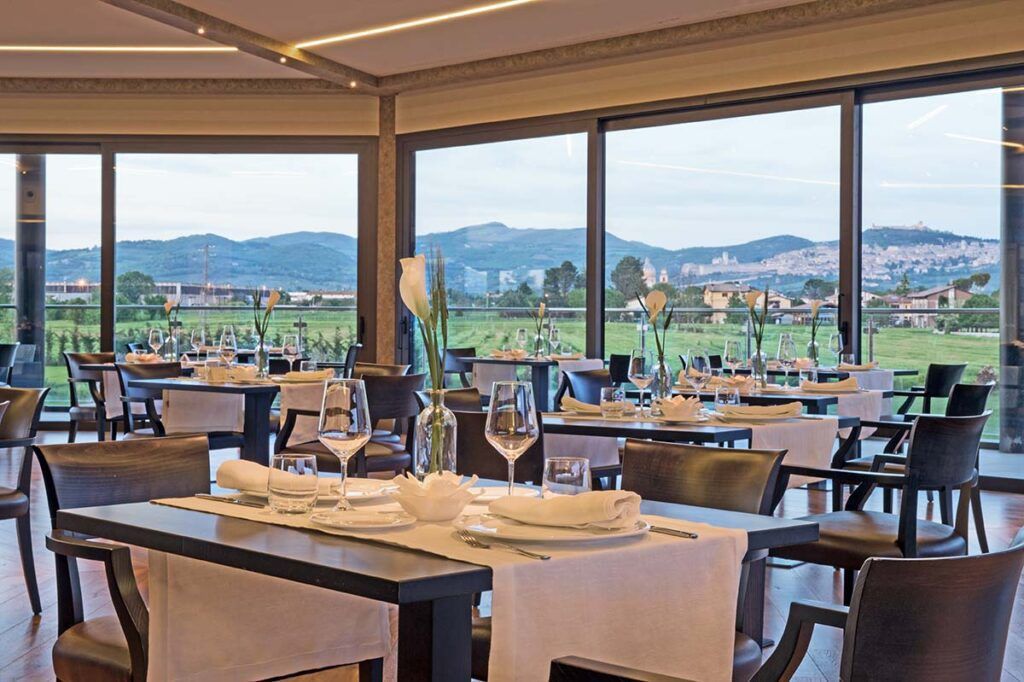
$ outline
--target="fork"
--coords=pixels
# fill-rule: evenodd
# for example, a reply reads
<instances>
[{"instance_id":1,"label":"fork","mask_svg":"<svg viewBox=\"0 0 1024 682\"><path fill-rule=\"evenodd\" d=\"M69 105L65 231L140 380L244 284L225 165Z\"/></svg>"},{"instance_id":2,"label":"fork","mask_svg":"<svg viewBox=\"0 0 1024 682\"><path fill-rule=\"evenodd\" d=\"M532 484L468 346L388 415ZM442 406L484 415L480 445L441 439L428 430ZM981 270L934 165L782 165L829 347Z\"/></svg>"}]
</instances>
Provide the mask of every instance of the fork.
<instances>
[{"instance_id":1,"label":"fork","mask_svg":"<svg viewBox=\"0 0 1024 682\"><path fill-rule=\"evenodd\" d=\"M500 542L496 542L486 543L464 530L458 530L457 535L463 542L472 547L482 549L488 549L501 548L508 549L528 557L540 560L548 560L551 556L529 551L514 545Z\"/></svg>"}]
</instances>

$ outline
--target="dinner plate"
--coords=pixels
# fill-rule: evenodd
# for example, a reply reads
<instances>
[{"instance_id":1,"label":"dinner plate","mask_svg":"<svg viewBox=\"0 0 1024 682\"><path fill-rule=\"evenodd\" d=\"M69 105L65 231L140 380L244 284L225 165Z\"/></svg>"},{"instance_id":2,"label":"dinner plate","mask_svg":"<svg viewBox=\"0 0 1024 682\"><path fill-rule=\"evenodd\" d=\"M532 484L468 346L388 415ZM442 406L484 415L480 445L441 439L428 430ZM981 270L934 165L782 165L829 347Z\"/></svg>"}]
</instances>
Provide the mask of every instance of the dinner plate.
<instances>
[{"instance_id":1,"label":"dinner plate","mask_svg":"<svg viewBox=\"0 0 1024 682\"><path fill-rule=\"evenodd\" d=\"M585 529L523 524L510 519L491 515L469 515L455 521L455 527L485 541L489 539L512 542L588 544L644 535L651 527L646 521L640 520L633 526L620 530Z\"/></svg>"},{"instance_id":2,"label":"dinner plate","mask_svg":"<svg viewBox=\"0 0 1024 682\"><path fill-rule=\"evenodd\" d=\"M322 383L326 380L320 376L320 378L312 377L288 377L281 375L271 377L271 380L276 383L297 384L303 384Z\"/></svg>"},{"instance_id":3,"label":"dinner plate","mask_svg":"<svg viewBox=\"0 0 1024 682\"><path fill-rule=\"evenodd\" d=\"M470 489L470 492L477 496L473 502L490 502L507 496L507 486L490 486L488 487L475 487ZM516 497L537 497L540 493L539 489L516 486L512 494Z\"/></svg>"},{"instance_id":4,"label":"dinner plate","mask_svg":"<svg viewBox=\"0 0 1024 682\"><path fill-rule=\"evenodd\" d=\"M351 501L358 501L380 499L385 497L391 492L399 488L389 481L370 479L350 478L346 482L346 498ZM341 497L337 494L320 494L317 503L326 502L336 503ZM246 495L263 499L267 499L268 495L267 491L248 491L242 490L241 492Z\"/></svg>"},{"instance_id":5,"label":"dinner plate","mask_svg":"<svg viewBox=\"0 0 1024 682\"><path fill-rule=\"evenodd\" d=\"M336 511L315 513L310 516L310 521L317 525L329 528L345 530L385 530L406 527L416 523L416 518L402 512L381 512L351 510L347 511Z\"/></svg>"},{"instance_id":6,"label":"dinner plate","mask_svg":"<svg viewBox=\"0 0 1024 682\"><path fill-rule=\"evenodd\" d=\"M839 388L837 389L803 389L804 392L811 394L822 394L826 395L833 394L844 394L857 393L862 390L858 388Z\"/></svg>"},{"instance_id":7,"label":"dinner plate","mask_svg":"<svg viewBox=\"0 0 1024 682\"><path fill-rule=\"evenodd\" d=\"M796 389L792 387L780 386L766 386L757 390L761 393L787 393L795 391Z\"/></svg>"},{"instance_id":8,"label":"dinner plate","mask_svg":"<svg viewBox=\"0 0 1024 682\"><path fill-rule=\"evenodd\" d=\"M701 415L696 417L688 419L673 419L665 417L658 417L654 419L659 423L662 423L668 425L685 425L690 424L705 423L709 421L709 417L705 415Z\"/></svg>"},{"instance_id":9,"label":"dinner plate","mask_svg":"<svg viewBox=\"0 0 1024 682\"><path fill-rule=\"evenodd\" d=\"M786 421L799 418L799 415L727 415L717 412L713 415L722 421L731 422L743 422L762 423Z\"/></svg>"}]
</instances>

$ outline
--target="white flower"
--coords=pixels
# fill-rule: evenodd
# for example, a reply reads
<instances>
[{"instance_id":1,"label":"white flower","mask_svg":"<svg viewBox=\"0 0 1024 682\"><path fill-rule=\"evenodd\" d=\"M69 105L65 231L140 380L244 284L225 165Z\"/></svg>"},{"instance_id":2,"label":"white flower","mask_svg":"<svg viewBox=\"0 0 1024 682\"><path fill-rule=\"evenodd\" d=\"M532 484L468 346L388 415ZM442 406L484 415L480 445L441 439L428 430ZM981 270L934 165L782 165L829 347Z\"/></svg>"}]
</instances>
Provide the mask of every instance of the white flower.
<instances>
[{"instance_id":1,"label":"white flower","mask_svg":"<svg viewBox=\"0 0 1024 682\"><path fill-rule=\"evenodd\" d=\"M169 298L165 302L164 307L166 316L167 314L168 316L175 305L174 301Z\"/></svg>"},{"instance_id":2,"label":"white flower","mask_svg":"<svg viewBox=\"0 0 1024 682\"><path fill-rule=\"evenodd\" d=\"M415 316L422 321L429 321L431 315L429 301L426 288L426 260L424 255L420 254L410 258L402 258L400 262L402 267L402 272L399 284L399 290L402 301L411 312Z\"/></svg>"},{"instance_id":3,"label":"white flower","mask_svg":"<svg viewBox=\"0 0 1024 682\"><path fill-rule=\"evenodd\" d=\"M281 297L280 291L271 291L269 295L266 309L266 313L270 313L279 301Z\"/></svg>"},{"instance_id":4,"label":"white flower","mask_svg":"<svg viewBox=\"0 0 1024 682\"><path fill-rule=\"evenodd\" d=\"M819 300L811 300L810 303L810 307L812 318L818 318L819 310L823 302Z\"/></svg>"},{"instance_id":5,"label":"white flower","mask_svg":"<svg viewBox=\"0 0 1024 682\"><path fill-rule=\"evenodd\" d=\"M539 305L538 312L538 319L543 319L545 312L546 308L546 304L542 301Z\"/></svg>"},{"instance_id":6,"label":"white flower","mask_svg":"<svg viewBox=\"0 0 1024 682\"><path fill-rule=\"evenodd\" d=\"M645 305L648 311L650 323L654 323L657 317L667 304L667 295L662 291L656 289L649 292L645 299Z\"/></svg>"},{"instance_id":7,"label":"white flower","mask_svg":"<svg viewBox=\"0 0 1024 682\"><path fill-rule=\"evenodd\" d=\"M758 301L763 293L755 289L751 289L745 296L746 303L748 308L752 309L756 307Z\"/></svg>"}]
</instances>

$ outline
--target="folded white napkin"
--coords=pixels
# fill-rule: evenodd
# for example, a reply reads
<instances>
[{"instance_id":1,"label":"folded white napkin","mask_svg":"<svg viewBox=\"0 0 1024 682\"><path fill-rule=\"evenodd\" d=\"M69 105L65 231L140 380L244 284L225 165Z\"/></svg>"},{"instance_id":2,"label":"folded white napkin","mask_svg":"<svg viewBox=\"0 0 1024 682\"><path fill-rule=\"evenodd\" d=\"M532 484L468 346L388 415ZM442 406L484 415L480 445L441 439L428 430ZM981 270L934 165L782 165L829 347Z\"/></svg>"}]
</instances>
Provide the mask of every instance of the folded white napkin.
<instances>
[{"instance_id":1,"label":"folded white napkin","mask_svg":"<svg viewBox=\"0 0 1024 682\"><path fill-rule=\"evenodd\" d=\"M321 370L301 372L302 371L290 371L282 376L288 380L297 380L308 381L312 383L326 380L334 378L335 374L333 369L328 368Z\"/></svg>"},{"instance_id":2,"label":"folded white napkin","mask_svg":"<svg viewBox=\"0 0 1024 682\"><path fill-rule=\"evenodd\" d=\"M526 351L522 349L514 349L506 351L499 350L495 350L490 353L491 358L518 360L525 359L527 355Z\"/></svg>"},{"instance_id":3,"label":"folded white napkin","mask_svg":"<svg viewBox=\"0 0 1024 682\"><path fill-rule=\"evenodd\" d=\"M862 364L852 364L840 363L838 367L839 371L865 371L877 368L879 364L875 361Z\"/></svg>"},{"instance_id":4,"label":"folded white napkin","mask_svg":"<svg viewBox=\"0 0 1024 682\"><path fill-rule=\"evenodd\" d=\"M721 405L716 406L716 410L722 414L737 418L748 417L752 418L763 417L797 417L801 415L803 405L799 402L792 402L780 405L762 406L749 406Z\"/></svg>"},{"instance_id":5,"label":"folded white napkin","mask_svg":"<svg viewBox=\"0 0 1024 682\"><path fill-rule=\"evenodd\" d=\"M573 496L558 496L545 499L508 496L502 497L490 503L489 512L524 523L534 525L580 528L624 529L633 526L639 518L641 498L635 492L619 491L592 491Z\"/></svg>"},{"instance_id":6,"label":"folded white napkin","mask_svg":"<svg viewBox=\"0 0 1024 682\"><path fill-rule=\"evenodd\" d=\"M217 485L222 488L256 492L267 492L270 468L257 463L243 460L229 460L222 463L217 469L216 478ZM337 487L340 479L331 477L318 477L318 488L321 495L329 494L332 487Z\"/></svg>"},{"instance_id":7,"label":"folded white napkin","mask_svg":"<svg viewBox=\"0 0 1024 682\"><path fill-rule=\"evenodd\" d=\"M814 368L814 361L809 358L797 358L794 363L794 368L798 370Z\"/></svg>"},{"instance_id":8,"label":"folded white napkin","mask_svg":"<svg viewBox=\"0 0 1024 682\"><path fill-rule=\"evenodd\" d=\"M702 408L702 404L699 398L695 396L687 397L677 396L667 399L658 399L657 404L665 418L675 420L681 420L694 419L698 417Z\"/></svg>"},{"instance_id":9,"label":"folded white napkin","mask_svg":"<svg viewBox=\"0 0 1024 682\"><path fill-rule=\"evenodd\" d=\"M849 377L841 381L831 382L812 382L806 381L802 382L800 387L802 391L827 393L836 392L846 392L857 391L859 387L858 380L854 377Z\"/></svg>"},{"instance_id":10,"label":"folded white napkin","mask_svg":"<svg viewBox=\"0 0 1024 682\"><path fill-rule=\"evenodd\" d=\"M407 513L422 521L447 521L455 518L476 495L469 490L477 483L478 479L476 475L464 481L462 477L452 472L446 472L427 474L422 483L408 473L402 476L397 476L391 480L399 488L392 496Z\"/></svg>"},{"instance_id":11,"label":"folded white napkin","mask_svg":"<svg viewBox=\"0 0 1024 682\"><path fill-rule=\"evenodd\" d=\"M580 401L570 396L565 395L560 402L561 408L565 411L574 412L582 414L600 414L601 411L600 406Z\"/></svg>"},{"instance_id":12,"label":"folded white napkin","mask_svg":"<svg viewBox=\"0 0 1024 682\"><path fill-rule=\"evenodd\" d=\"M154 353L138 353L128 352L125 357L125 361L128 363L154 363L161 362L162 358L158 355Z\"/></svg>"},{"instance_id":13,"label":"folded white napkin","mask_svg":"<svg viewBox=\"0 0 1024 682\"><path fill-rule=\"evenodd\" d=\"M226 381L246 381L255 380L257 373L257 368L253 365L237 365L226 369Z\"/></svg>"},{"instance_id":14,"label":"folded white napkin","mask_svg":"<svg viewBox=\"0 0 1024 682\"><path fill-rule=\"evenodd\" d=\"M726 375L724 376L714 376L709 383L709 388L714 388L721 387L738 389L741 394L748 393L754 388L755 382L754 378L749 375L734 375L730 376Z\"/></svg>"},{"instance_id":15,"label":"folded white napkin","mask_svg":"<svg viewBox=\"0 0 1024 682\"><path fill-rule=\"evenodd\" d=\"M577 353L557 354L551 354L550 359L555 361L566 360L575 360L585 358L583 353L575 352Z\"/></svg>"}]
</instances>

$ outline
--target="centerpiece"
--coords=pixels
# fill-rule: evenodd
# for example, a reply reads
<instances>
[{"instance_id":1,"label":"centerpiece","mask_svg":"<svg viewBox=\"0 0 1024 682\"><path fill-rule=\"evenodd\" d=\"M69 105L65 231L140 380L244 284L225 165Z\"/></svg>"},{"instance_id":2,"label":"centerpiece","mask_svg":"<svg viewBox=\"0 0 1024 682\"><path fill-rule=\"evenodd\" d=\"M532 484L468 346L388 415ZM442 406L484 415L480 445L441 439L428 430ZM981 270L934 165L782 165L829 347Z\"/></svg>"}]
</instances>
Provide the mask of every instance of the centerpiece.
<instances>
[{"instance_id":1,"label":"centerpiece","mask_svg":"<svg viewBox=\"0 0 1024 682\"><path fill-rule=\"evenodd\" d=\"M266 336L269 329L269 319L274 308L280 300L281 294L276 290L269 293L265 310L261 314L262 292L258 287L254 292L253 299L254 331L257 337L257 345L255 351L255 362L258 378L267 378L269 374L269 363L270 349L266 342Z\"/></svg>"},{"instance_id":2,"label":"centerpiece","mask_svg":"<svg viewBox=\"0 0 1024 682\"><path fill-rule=\"evenodd\" d=\"M544 342L543 329L546 306L545 302L541 300L536 311L531 313L535 324L534 355L537 358L541 358L543 355Z\"/></svg>"},{"instance_id":3,"label":"centerpiece","mask_svg":"<svg viewBox=\"0 0 1024 682\"><path fill-rule=\"evenodd\" d=\"M178 360L178 328L182 325L178 318L180 307L180 301L176 302L169 298L165 301L164 308L168 331L166 343L164 349L164 359L167 361L174 361Z\"/></svg>"},{"instance_id":4,"label":"centerpiece","mask_svg":"<svg viewBox=\"0 0 1024 682\"><path fill-rule=\"evenodd\" d=\"M755 344L755 351L750 359L753 377L758 388L763 389L767 387L767 357L762 348L763 337L768 311L768 291L766 287L764 292L753 289L745 295L750 325ZM757 305L759 298L763 301L761 313L757 313Z\"/></svg>"},{"instance_id":5,"label":"centerpiece","mask_svg":"<svg viewBox=\"0 0 1024 682\"><path fill-rule=\"evenodd\" d=\"M674 312L674 305L659 323L658 318L664 310L668 302L666 293L656 289L651 291L643 299L638 292L636 297L653 330L656 349L656 357L653 375L654 379L651 385L651 397L652 415L656 416L660 411L659 405L661 401L671 397L673 381L674 377L667 361L665 351L668 332ZM659 333L659 324L661 328Z\"/></svg>"},{"instance_id":6,"label":"centerpiece","mask_svg":"<svg viewBox=\"0 0 1024 682\"><path fill-rule=\"evenodd\" d=\"M427 258L423 254L401 259L402 272L399 284L399 290L403 303L417 319L431 382L428 405L417 415L414 430L415 475L422 481L428 474L456 470L456 420L454 414L444 404L444 362L448 341L448 308L444 258L439 250L432 255L430 272L427 273ZM427 284L429 278L429 295Z\"/></svg>"},{"instance_id":7,"label":"centerpiece","mask_svg":"<svg viewBox=\"0 0 1024 682\"><path fill-rule=\"evenodd\" d=\"M819 345L816 340L817 333L821 324L820 315L820 308L823 303L819 300L810 300L811 320L811 337L807 347L807 356L816 368L819 366Z\"/></svg>"}]
</instances>

